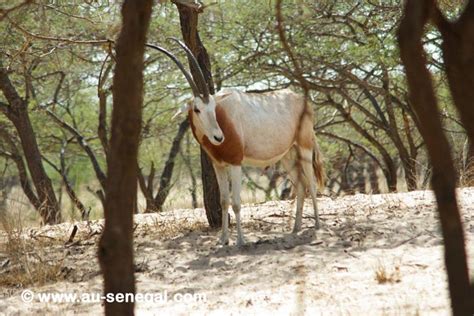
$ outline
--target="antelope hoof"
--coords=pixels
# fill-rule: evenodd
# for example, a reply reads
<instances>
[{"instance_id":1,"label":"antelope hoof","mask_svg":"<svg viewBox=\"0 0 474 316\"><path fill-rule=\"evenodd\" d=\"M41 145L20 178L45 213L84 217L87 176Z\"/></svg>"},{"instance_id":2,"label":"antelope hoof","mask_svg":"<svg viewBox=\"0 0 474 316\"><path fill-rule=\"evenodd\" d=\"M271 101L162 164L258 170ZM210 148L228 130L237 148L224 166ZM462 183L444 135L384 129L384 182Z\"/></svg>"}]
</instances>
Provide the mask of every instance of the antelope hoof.
<instances>
[{"instance_id":1,"label":"antelope hoof","mask_svg":"<svg viewBox=\"0 0 474 316\"><path fill-rule=\"evenodd\" d=\"M241 237L237 239L237 244L236 242L237 247L241 247L245 246L246 243L244 238Z\"/></svg>"},{"instance_id":2,"label":"antelope hoof","mask_svg":"<svg viewBox=\"0 0 474 316\"><path fill-rule=\"evenodd\" d=\"M220 239L220 245L225 246L229 244L229 239L228 235L224 234L223 233Z\"/></svg>"}]
</instances>

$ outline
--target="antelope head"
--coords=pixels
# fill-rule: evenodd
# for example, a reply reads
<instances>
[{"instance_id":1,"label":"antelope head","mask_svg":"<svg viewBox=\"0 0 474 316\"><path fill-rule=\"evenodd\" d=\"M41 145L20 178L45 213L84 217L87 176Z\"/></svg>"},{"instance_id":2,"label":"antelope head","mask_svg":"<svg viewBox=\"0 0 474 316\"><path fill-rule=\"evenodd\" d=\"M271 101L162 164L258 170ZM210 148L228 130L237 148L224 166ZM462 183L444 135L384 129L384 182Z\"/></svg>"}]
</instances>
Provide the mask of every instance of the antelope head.
<instances>
[{"instance_id":1,"label":"antelope head","mask_svg":"<svg viewBox=\"0 0 474 316\"><path fill-rule=\"evenodd\" d=\"M188 82L192 90L194 98L183 107L181 108L180 112L189 111L192 116L192 121L197 131L206 136L213 145L221 145L224 141L224 135L217 121L216 114L216 103L213 95L210 95L208 87L201 68L193 54L187 46L176 38L170 38L174 41L177 42L186 53L191 65L195 70L196 76L196 82L194 81L192 76L183 65L172 53L161 47L155 45L147 44L147 46L156 49L169 57L178 67L184 75Z\"/></svg>"}]
</instances>

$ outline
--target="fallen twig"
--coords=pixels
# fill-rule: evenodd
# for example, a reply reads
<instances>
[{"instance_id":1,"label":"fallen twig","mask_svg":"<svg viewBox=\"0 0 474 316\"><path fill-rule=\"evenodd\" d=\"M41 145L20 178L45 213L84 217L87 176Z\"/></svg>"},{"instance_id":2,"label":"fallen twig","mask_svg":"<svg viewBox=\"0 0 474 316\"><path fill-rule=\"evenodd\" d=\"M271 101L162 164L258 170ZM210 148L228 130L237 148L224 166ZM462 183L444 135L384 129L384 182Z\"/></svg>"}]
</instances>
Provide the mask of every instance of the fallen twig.
<instances>
[{"instance_id":1,"label":"fallen twig","mask_svg":"<svg viewBox=\"0 0 474 316\"><path fill-rule=\"evenodd\" d=\"M66 245L72 243L76 235L78 230L78 226L76 225L74 225L73 229L69 238L67 242L66 241Z\"/></svg>"}]
</instances>

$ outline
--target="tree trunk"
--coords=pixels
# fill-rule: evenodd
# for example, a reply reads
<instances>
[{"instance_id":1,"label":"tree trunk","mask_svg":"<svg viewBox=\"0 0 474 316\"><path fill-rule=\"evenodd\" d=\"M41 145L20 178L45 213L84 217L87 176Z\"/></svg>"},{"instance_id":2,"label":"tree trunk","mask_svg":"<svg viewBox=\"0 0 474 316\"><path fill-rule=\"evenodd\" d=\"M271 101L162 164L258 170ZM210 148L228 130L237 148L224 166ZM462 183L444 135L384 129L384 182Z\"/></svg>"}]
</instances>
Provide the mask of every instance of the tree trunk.
<instances>
[{"instance_id":1,"label":"tree trunk","mask_svg":"<svg viewBox=\"0 0 474 316\"><path fill-rule=\"evenodd\" d=\"M407 186L407 190L409 191L413 191L417 189L418 187L417 182L418 176L415 161L410 158L406 159L408 160L401 161L404 169L405 179Z\"/></svg>"},{"instance_id":2,"label":"tree trunk","mask_svg":"<svg viewBox=\"0 0 474 316\"><path fill-rule=\"evenodd\" d=\"M380 194L380 190L378 181L377 170L376 166L373 162L369 161L368 160L367 167L367 168L369 176L369 180L372 194Z\"/></svg>"},{"instance_id":3,"label":"tree trunk","mask_svg":"<svg viewBox=\"0 0 474 316\"><path fill-rule=\"evenodd\" d=\"M13 124L18 134L23 151L23 154L40 204L39 208L36 207L40 214L44 223L49 224L53 224L61 222L61 213L51 181L44 168L41 155L34 131L28 114L27 105L27 101L21 98L12 84L8 76L7 71L0 62L0 89L9 103L9 106L3 105L0 109Z\"/></svg>"},{"instance_id":4,"label":"tree trunk","mask_svg":"<svg viewBox=\"0 0 474 316\"><path fill-rule=\"evenodd\" d=\"M154 211L156 209L153 195L154 187L154 180L155 170L153 161L152 160L150 171L146 180L139 166L137 166L138 170L138 182L143 195L144 195L146 202L145 213L149 213Z\"/></svg>"},{"instance_id":5,"label":"tree trunk","mask_svg":"<svg viewBox=\"0 0 474 316\"><path fill-rule=\"evenodd\" d=\"M456 178L449 143L443 131L436 99L430 73L427 68L425 54L422 43L422 39L425 25L432 14L436 12L435 2L431 0L407 0L405 7L404 16L400 25L398 36L401 58L406 70L410 102L420 120L420 131L425 141L433 169L432 184L437 202L444 242L445 265L447 270L452 310L454 315L471 315L474 311L473 291L469 281L469 275L467 263L463 228L457 203L455 190ZM473 92L472 81L465 77L461 76L462 80L471 83L467 86L462 84L454 89L451 85L455 103L457 93L459 98L468 100ZM474 8L474 3L470 0L467 11ZM461 57L460 51L457 51L455 59ZM472 75L473 68L464 70ZM460 111L464 119L468 118ZM474 121L474 116L470 121L469 125ZM449 57L445 62L449 64ZM466 105L471 107L470 101Z\"/></svg>"},{"instance_id":6,"label":"tree trunk","mask_svg":"<svg viewBox=\"0 0 474 316\"><path fill-rule=\"evenodd\" d=\"M176 157L180 151L181 144L185 134L189 127L189 122L187 118L180 123L177 134L175 136L164 168L160 177L160 187L155 197L153 197L153 188L154 168L153 163L148 180L148 186L143 175L139 172L138 178L141 190L146 200L146 206L145 213L157 212L161 211L171 188L171 180L174 168Z\"/></svg>"},{"instance_id":7,"label":"tree trunk","mask_svg":"<svg viewBox=\"0 0 474 316\"><path fill-rule=\"evenodd\" d=\"M158 191L154 199L154 211L161 211L171 188L171 180L173 172L176 157L179 153L182 140L185 134L189 127L189 122L187 118L180 123L178 131L173 141L172 146L170 150L169 155L162 173L160 179L160 186Z\"/></svg>"},{"instance_id":8,"label":"tree trunk","mask_svg":"<svg viewBox=\"0 0 474 316\"><path fill-rule=\"evenodd\" d=\"M211 94L215 93L211 70L211 67L208 54L200 39L197 28L198 24L198 20L199 8L194 7L193 5L185 4L181 1L174 1L179 11L181 30L184 41L196 58L202 70ZM213 228L217 228L221 227L222 219L222 213L221 209L219 188L213 167L210 158L201 147L201 168L203 188L203 193L204 205L209 225ZM191 74L196 78L196 71L191 65Z\"/></svg>"},{"instance_id":9,"label":"tree trunk","mask_svg":"<svg viewBox=\"0 0 474 316\"><path fill-rule=\"evenodd\" d=\"M112 114L110 147L107 162L108 169L106 183L105 212L105 224L103 233L99 242L98 254L101 268L104 278L104 295L135 293L135 285L133 255L133 215L137 197L137 159L142 116L143 90L143 66L144 48L152 7L153 0L125 0L122 9L122 28L116 46L116 66L113 81L113 109ZM105 315L134 315L134 303L129 301L120 303L116 301L105 303Z\"/></svg>"},{"instance_id":10,"label":"tree trunk","mask_svg":"<svg viewBox=\"0 0 474 316\"><path fill-rule=\"evenodd\" d=\"M343 105L336 102L330 98L327 100L338 110L341 115L354 129L357 132L374 146L380 154L385 165L385 168L382 169L386 179L387 185L389 192L395 192L397 189L397 170L394 162L387 149L374 137L370 134L360 125L355 121L350 112L345 109Z\"/></svg>"},{"instance_id":11,"label":"tree trunk","mask_svg":"<svg viewBox=\"0 0 474 316\"><path fill-rule=\"evenodd\" d=\"M463 161L464 167L463 173L464 171L463 185L468 186L474 186L474 142L470 141L468 144L468 146L464 162Z\"/></svg>"},{"instance_id":12,"label":"tree trunk","mask_svg":"<svg viewBox=\"0 0 474 316\"><path fill-rule=\"evenodd\" d=\"M359 162L355 165L356 180L356 184L358 191L358 193L365 194L366 194L366 179L364 175L364 164L363 164Z\"/></svg>"},{"instance_id":13,"label":"tree trunk","mask_svg":"<svg viewBox=\"0 0 474 316\"><path fill-rule=\"evenodd\" d=\"M474 27L473 23L474 19L474 3L469 1L465 11L459 20L454 23L450 23L443 19L440 13L438 16L437 25L443 37L442 49L444 61L445 61L447 77L454 103L460 115L461 120L469 138L468 163L464 181L465 185L474 184L474 108L472 101L474 98L474 62L472 57L474 53L474 48L472 44L474 40Z\"/></svg>"},{"instance_id":14,"label":"tree trunk","mask_svg":"<svg viewBox=\"0 0 474 316\"><path fill-rule=\"evenodd\" d=\"M191 187L189 190L191 195L192 203L192 208L195 208L194 209L198 207L197 196L197 181L195 176L190 158L190 141L189 134L188 132L186 139L186 151L184 154L182 149L181 152L181 156L189 172L191 179Z\"/></svg>"},{"instance_id":15,"label":"tree trunk","mask_svg":"<svg viewBox=\"0 0 474 316\"><path fill-rule=\"evenodd\" d=\"M386 179L387 184L389 192L396 192L397 190L397 169L392 159L384 159L387 157L383 157L383 161L384 161L386 165L386 170L385 168L382 170Z\"/></svg>"},{"instance_id":16,"label":"tree trunk","mask_svg":"<svg viewBox=\"0 0 474 316\"><path fill-rule=\"evenodd\" d=\"M281 172L277 169L278 165L277 165L274 170L269 179L269 183L266 189L265 190L265 200L267 201L271 200L272 196L272 191L275 191L278 179L281 177Z\"/></svg>"},{"instance_id":17,"label":"tree trunk","mask_svg":"<svg viewBox=\"0 0 474 316\"><path fill-rule=\"evenodd\" d=\"M34 192L30 184L30 180L29 180L27 171L22 157L18 153L12 154L12 159L15 163L17 167L19 175L20 184L25 195L26 195L30 202L35 208L38 212L41 209L42 205L41 201L39 200L37 196Z\"/></svg>"}]
</instances>

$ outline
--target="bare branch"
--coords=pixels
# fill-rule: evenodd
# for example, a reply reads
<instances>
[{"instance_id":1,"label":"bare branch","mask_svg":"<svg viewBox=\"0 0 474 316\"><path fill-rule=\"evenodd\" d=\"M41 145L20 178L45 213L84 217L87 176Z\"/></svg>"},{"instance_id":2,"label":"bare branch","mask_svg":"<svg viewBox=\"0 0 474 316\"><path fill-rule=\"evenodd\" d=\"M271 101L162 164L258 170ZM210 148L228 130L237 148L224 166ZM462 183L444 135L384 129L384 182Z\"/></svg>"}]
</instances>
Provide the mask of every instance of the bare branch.
<instances>
[{"instance_id":1,"label":"bare branch","mask_svg":"<svg viewBox=\"0 0 474 316\"><path fill-rule=\"evenodd\" d=\"M7 18L12 25L21 32L25 35L33 38L41 40L61 42L71 44L81 44L98 45L103 44L112 43L115 41L108 39L102 39L82 40L70 38L55 37L42 35L33 33L28 31L7 17Z\"/></svg>"},{"instance_id":2,"label":"bare branch","mask_svg":"<svg viewBox=\"0 0 474 316\"><path fill-rule=\"evenodd\" d=\"M53 120L55 122L60 126L65 129L75 137L78 143L81 147L85 151L91 162L96 175L103 189L105 190L106 175L104 174L94 153L84 137L78 130L71 126L60 118L52 111L43 107L41 107Z\"/></svg>"},{"instance_id":3,"label":"bare branch","mask_svg":"<svg viewBox=\"0 0 474 316\"><path fill-rule=\"evenodd\" d=\"M381 169L385 168L383 164L380 161L368 148L349 139L329 132L322 131L318 133L318 135L322 135L328 137L341 141L348 144L349 145L360 149L366 153Z\"/></svg>"},{"instance_id":4,"label":"bare branch","mask_svg":"<svg viewBox=\"0 0 474 316\"><path fill-rule=\"evenodd\" d=\"M82 202L80 201L71 184L63 168L58 168L54 163L44 156L42 154L42 159L51 166L54 170L58 172L62 179L66 189L66 191L70 199L80 212L82 220L87 220L89 213ZM61 150L61 165L65 164L64 163L64 150L63 152L64 144Z\"/></svg>"}]
</instances>

